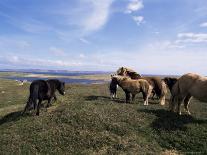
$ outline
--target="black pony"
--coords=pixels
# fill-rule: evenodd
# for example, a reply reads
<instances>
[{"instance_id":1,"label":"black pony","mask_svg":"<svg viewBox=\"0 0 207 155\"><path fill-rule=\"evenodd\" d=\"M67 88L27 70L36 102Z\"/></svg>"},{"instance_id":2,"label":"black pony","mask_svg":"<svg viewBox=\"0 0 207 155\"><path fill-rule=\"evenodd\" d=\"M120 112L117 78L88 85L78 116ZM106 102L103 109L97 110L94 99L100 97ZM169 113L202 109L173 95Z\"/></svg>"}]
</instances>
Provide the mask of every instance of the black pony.
<instances>
[{"instance_id":1,"label":"black pony","mask_svg":"<svg viewBox=\"0 0 207 155\"><path fill-rule=\"evenodd\" d=\"M113 81L111 81L110 84L109 88L110 92L110 96L112 100L113 99L117 98L117 91L118 85L113 83Z\"/></svg>"},{"instance_id":2,"label":"black pony","mask_svg":"<svg viewBox=\"0 0 207 155\"><path fill-rule=\"evenodd\" d=\"M47 100L48 102L47 107L49 107L53 98L56 100L57 99L55 94L56 90L62 95L66 94L65 93L65 83L60 81L56 79L51 79L47 80L36 80L31 83L30 88L30 93L25 109L24 108L23 115L27 110L36 109L37 109L36 115L39 115L39 111L41 104L41 103L43 100Z\"/></svg>"}]
</instances>

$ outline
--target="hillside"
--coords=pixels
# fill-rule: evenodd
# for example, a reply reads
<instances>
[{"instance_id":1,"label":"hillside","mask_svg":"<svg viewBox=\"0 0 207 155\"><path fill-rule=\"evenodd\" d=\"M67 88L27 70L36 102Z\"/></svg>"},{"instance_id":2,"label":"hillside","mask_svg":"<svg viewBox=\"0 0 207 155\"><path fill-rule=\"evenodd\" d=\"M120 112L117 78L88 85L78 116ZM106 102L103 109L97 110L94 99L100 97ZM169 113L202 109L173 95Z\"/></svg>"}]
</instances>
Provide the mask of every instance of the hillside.
<instances>
[{"instance_id":1,"label":"hillside","mask_svg":"<svg viewBox=\"0 0 207 155\"><path fill-rule=\"evenodd\" d=\"M193 116L187 116L184 112L182 116L178 116L167 111L167 105L163 107L157 104L157 101L150 100L150 106L143 106L142 98L137 97L134 104L124 104L124 94L120 88L118 94L119 99L114 101L109 98L108 84L86 85L67 85L66 94L65 96L58 95L58 101L46 111L43 107L39 116L35 116L35 112L24 116L20 115L28 96L28 90L29 84L20 86L14 81L0 79L0 154L144 154L148 153L155 154L166 154L173 153L177 154L192 153L207 153L207 105L194 99L190 105L190 110Z\"/></svg>"}]
</instances>

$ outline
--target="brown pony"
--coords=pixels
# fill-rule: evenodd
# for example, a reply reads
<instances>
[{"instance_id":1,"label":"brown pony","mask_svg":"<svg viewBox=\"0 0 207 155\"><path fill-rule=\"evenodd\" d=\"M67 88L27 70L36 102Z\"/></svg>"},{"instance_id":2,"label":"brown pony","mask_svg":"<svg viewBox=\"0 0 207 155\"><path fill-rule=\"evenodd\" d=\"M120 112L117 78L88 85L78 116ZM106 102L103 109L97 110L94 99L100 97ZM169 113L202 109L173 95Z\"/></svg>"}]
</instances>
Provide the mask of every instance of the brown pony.
<instances>
[{"instance_id":1,"label":"brown pony","mask_svg":"<svg viewBox=\"0 0 207 155\"><path fill-rule=\"evenodd\" d=\"M125 67L121 67L117 70L117 74L123 76L127 76L131 78L132 79L144 79L148 81L149 83L153 88L152 93L153 91L160 100L160 104L162 105L165 105L165 97L167 93L167 88L165 82L158 77L143 77L139 74L133 70Z\"/></svg>"},{"instance_id":2,"label":"brown pony","mask_svg":"<svg viewBox=\"0 0 207 155\"><path fill-rule=\"evenodd\" d=\"M152 89L152 87L147 80L143 79L134 80L126 76L113 75L112 78L111 84L115 85L119 85L123 90L125 92L126 98L126 103L129 103L130 101L130 94L132 94L132 101L134 101L136 94L142 92L144 101L144 105L148 105L148 99L151 93Z\"/></svg>"},{"instance_id":3,"label":"brown pony","mask_svg":"<svg viewBox=\"0 0 207 155\"><path fill-rule=\"evenodd\" d=\"M181 105L183 101L184 103L184 107L188 114L190 114L188 107L190 100L193 97L201 101L207 102L207 77L201 76L197 74L193 73L189 73L180 77L172 89L172 93L170 105L170 110L173 111L175 110L175 106L179 106L177 107L177 111L181 116Z\"/></svg>"}]
</instances>

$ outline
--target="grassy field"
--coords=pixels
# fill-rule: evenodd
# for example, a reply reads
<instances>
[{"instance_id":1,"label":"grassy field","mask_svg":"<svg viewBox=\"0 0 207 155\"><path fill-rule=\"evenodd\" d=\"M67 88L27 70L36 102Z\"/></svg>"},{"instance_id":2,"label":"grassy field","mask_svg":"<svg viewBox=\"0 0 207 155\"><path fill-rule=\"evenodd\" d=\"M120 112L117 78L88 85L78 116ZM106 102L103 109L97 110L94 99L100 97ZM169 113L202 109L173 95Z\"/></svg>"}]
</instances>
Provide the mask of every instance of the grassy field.
<instances>
[{"instance_id":1,"label":"grassy field","mask_svg":"<svg viewBox=\"0 0 207 155\"><path fill-rule=\"evenodd\" d=\"M124 104L124 94L120 88L118 94L119 99L112 101L109 97L108 84L96 85L67 85L66 96L58 96L58 101L51 107L47 109L42 108L39 116L35 116L35 112L22 116L20 114L23 109L28 96L28 92L29 82L21 87L14 81L0 79L0 154L4 155L7 154L167 154L171 153L178 154L207 154L207 108L206 104L195 100L190 104L190 110L193 116L187 116L184 112L182 116L178 116L167 111L167 105L163 107L157 104L157 100L150 100L150 106L143 106L142 98L138 96L134 104Z\"/></svg>"}]
</instances>

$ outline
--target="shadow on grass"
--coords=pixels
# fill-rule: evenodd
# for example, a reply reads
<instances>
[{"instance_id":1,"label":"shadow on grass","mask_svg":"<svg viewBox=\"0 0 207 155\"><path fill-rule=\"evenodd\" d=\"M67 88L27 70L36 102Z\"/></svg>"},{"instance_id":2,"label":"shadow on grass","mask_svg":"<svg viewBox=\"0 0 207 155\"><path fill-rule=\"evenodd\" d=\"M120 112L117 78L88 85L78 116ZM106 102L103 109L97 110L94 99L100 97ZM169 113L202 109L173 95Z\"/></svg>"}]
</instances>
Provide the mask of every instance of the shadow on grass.
<instances>
[{"instance_id":1,"label":"shadow on grass","mask_svg":"<svg viewBox=\"0 0 207 155\"><path fill-rule=\"evenodd\" d=\"M207 123L207 120L199 120L189 115L179 115L175 113L168 111L164 109L153 110L149 109L141 109L143 110L138 110L138 112L142 112L152 114L153 114L158 117L153 121L151 125L153 129L155 129L157 131L162 131L164 130L169 131L182 130L186 130L185 124L192 123L200 124L205 123Z\"/></svg>"},{"instance_id":2,"label":"shadow on grass","mask_svg":"<svg viewBox=\"0 0 207 155\"><path fill-rule=\"evenodd\" d=\"M23 116L22 113L22 111L15 111L17 112L13 112L6 115L1 118L0 119L0 125L1 125L5 123L14 122L20 120L21 118L26 116L27 117L31 115L27 113L26 112Z\"/></svg>"},{"instance_id":3,"label":"shadow on grass","mask_svg":"<svg viewBox=\"0 0 207 155\"><path fill-rule=\"evenodd\" d=\"M206 140L205 136L207 120L205 119L198 119L188 115L181 115L181 116L175 113L173 113L163 109L154 110L150 109L143 109L137 111L154 115L158 117L154 119L150 126L154 129L153 136L161 147L167 149L173 149L177 150L183 154L205 154L207 153L206 144ZM189 124L191 125L186 125Z\"/></svg>"},{"instance_id":4,"label":"shadow on grass","mask_svg":"<svg viewBox=\"0 0 207 155\"><path fill-rule=\"evenodd\" d=\"M88 101L94 101L98 100L111 101L118 103L122 103L124 104L126 103L124 98L121 98L111 99L111 97L107 96L99 96L91 95L93 96L89 96L85 97L85 100ZM143 104L144 102L143 97L136 97L135 101L131 101L130 103L127 104ZM160 103L156 100L149 100L149 104L158 104Z\"/></svg>"},{"instance_id":5,"label":"shadow on grass","mask_svg":"<svg viewBox=\"0 0 207 155\"><path fill-rule=\"evenodd\" d=\"M99 96L91 95L93 96L89 96L85 97L85 100L88 101L104 100L105 101L111 101L119 103L125 103L125 100L122 100L118 98L114 99L109 98L111 97L105 96Z\"/></svg>"}]
</instances>

